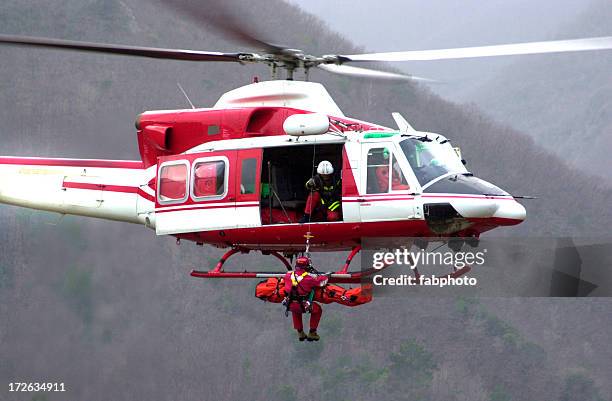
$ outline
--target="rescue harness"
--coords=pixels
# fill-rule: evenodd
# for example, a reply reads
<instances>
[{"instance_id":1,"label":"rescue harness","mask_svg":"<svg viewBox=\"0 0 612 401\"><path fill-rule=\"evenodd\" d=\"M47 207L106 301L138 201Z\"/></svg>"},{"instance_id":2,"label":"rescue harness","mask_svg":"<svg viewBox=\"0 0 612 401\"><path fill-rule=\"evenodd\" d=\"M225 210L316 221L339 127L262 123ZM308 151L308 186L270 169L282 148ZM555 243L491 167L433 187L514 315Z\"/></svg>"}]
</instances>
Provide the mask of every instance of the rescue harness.
<instances>
[{"instance_id":1,"label":"rescue harness","mask_svg":"<svg viewBox=\"0 0 612 401\"><path fill-rule=\"evenodd\" d=\"M341 205L341 182L331 183L328 185L325 184L321 177L317 174L312 180L312 185L310 179L306 186L308 190L314 191L318 191L321 196L321 203L327 210L332 211L336 211Z\"/></svg>"},{"instance_id":2,"label":"rescue harness","mask_svg":"<svg viewBox=\"0 0 612 401\"><path fill-rule=\"evenodd\" d=\"M285 312L285 316L288 316L290 309L292 303L297 302L300 306L302 313L310 312L310 307L312 304L315 293L313 288L308 295L300 295L298 289L299 284L304 278L310 274L309 272L305 272L299 275L292 271L290 276L292 284L291 290L283 302L283 304L286 308Z\"/></svg>"}]
</instances>

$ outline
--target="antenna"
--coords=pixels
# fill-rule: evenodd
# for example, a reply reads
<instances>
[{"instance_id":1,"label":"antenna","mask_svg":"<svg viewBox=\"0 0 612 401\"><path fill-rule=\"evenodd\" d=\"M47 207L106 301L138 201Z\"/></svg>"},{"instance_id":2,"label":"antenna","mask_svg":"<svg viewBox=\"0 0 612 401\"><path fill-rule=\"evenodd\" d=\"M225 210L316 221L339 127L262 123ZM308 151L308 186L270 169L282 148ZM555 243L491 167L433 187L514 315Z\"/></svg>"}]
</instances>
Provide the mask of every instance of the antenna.
<instances>
[{"instance_id":1,"label":"antenna","mask_svg":"<svg viewBox=\"0 0 612 401\"><path fill-rule=\"evenodd\" d=\"M192 109L194 109L196 108L181 85L179 84L181 83L177 82L177 85L180 90L185 97L189 104Z\"/></svg>"}]
</instances>

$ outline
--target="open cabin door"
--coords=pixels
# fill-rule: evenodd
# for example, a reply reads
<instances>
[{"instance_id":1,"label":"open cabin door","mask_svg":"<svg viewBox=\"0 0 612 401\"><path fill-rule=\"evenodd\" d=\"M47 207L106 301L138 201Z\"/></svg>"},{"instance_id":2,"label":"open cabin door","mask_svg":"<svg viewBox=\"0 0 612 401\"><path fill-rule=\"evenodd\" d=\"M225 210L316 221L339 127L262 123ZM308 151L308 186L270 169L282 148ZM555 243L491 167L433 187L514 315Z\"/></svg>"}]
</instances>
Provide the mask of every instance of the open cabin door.
<instances>
[{"instance_id":1,"label":"open cabin door","mask_svg":"<svg viewBox=\"0 0 612 401\"><path fill-rule=\"evenodd\" d=\"M157 177L156 204L156 231L157 235L184 233L236 228L239 219L236 213L236 161L237 151L221 151L163 157L159 158Z\"/></svg>"}]
</instances>

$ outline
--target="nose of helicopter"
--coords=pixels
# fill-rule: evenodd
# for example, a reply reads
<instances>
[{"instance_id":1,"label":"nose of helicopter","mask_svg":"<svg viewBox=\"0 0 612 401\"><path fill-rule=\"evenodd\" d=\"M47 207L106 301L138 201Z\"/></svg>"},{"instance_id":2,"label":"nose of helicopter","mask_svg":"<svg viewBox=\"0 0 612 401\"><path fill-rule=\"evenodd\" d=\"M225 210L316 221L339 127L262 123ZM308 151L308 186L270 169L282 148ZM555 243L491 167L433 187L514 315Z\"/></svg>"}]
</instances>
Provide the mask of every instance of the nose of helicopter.
<instances>
[{"instance_id":1,"label":"nose of helicopter","mask_svg":"<svg viewBox=\"0 0 612 401\"><path fill-rule=\"evenodd\" d=\"M450 207L461 217L476 222L483 223L487 226L510 226L519 224L526 219L526 210L511 194L488 182L473 176L458 175L441 180L427 188L424 192L424 198L438 199L448 196ZM437 207L437 214L444 213L444 208ZM430 206L428 212L432 211Z\"/></svg>"},{"instance_id":2,"label":"nose of helicopter","mask_svg":"<svg viewBox=\"0 0 612 401\"><path fill-rule=\"evenodd\" d=\"M487 220L497 226L508 226L520 224L526 217L526 211L524 207L509 195L507 196L499 196L484 198L455 198L450 202L454 209L463 217L468 219L483 220Z\"/></svg>"},{"instance_id":3,"label":"nose of helicopter","mask_svg":"<svg viewBox=\"0 0 612 401\"><path fill-rule=\"evenodd\" d=\"M526 209L520 203L513 199L508 198L506 199L496 200L497 207L495 211L491 217L496 220L499 225L510 226L519 224L526 219Z\"/></svg>"}]
</instances>

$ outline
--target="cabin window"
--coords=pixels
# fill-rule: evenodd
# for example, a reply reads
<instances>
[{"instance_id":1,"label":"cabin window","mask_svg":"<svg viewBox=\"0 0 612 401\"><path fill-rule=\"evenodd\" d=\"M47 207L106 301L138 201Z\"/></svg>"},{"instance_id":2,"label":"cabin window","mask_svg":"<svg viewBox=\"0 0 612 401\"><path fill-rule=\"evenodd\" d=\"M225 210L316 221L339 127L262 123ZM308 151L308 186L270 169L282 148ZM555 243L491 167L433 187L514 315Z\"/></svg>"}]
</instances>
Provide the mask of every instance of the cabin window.
<instances>
[{"instance_id":1,"label":"cabin window","mask_svg":"<svg viewBox=\"0 0 612 401\"><path fill-rule=\"evenodd\" d=\"M193 198L216 197L222 197L226 191L226 183L227 179L226 172L226 161L222 160L212 160L208 161L196 162L193 169Z\"/></svg>"},{"instance_id":2,"label":"cabin window","mask_svg":"<svg viewBox=\"0 0 612 401\"><path fill-rule=\"evenodd\" d=\"M410 188L398 162L396 157L392 155L392 179L391 181L392 191L409 190Z\"/></svg>"},{"instance_id":3,"label":"cabin window","mask_svg":"<svg viewBox=\"0 0 612 401\"><path fill-rule=\"evenodd\" d=\"M389 192L389 185L390 181L389 172L389 168L391 160L391 152L385 147L378 148L372 148L368 151L367 160L367 193L371 194L380 193L385 193Z\"/></svg>"},{"instance_id":4,"label":"cabin window","mask_svg":"<svg viewBox=\"0 0 612 401\"><path fill-rule=\"evenodd\" d=\"M241 171L240 192L242 194L254 194L256 185L257 162L257 158L247 158L242 161Z\"/></svg>"},{"instance_id":5,"label":"cabin window","mask_svg":"<svg viewBox=\"0 0 612 401\"><path fill-rule=\"evenodd\" d=\"M160 170L159 189L159 199L160 203L174 203L186 200L187 196L188 170L186 162L179 162L181 163L162 165Z\"/></svg>"}]
</instances>

